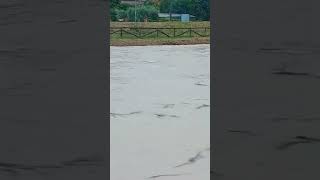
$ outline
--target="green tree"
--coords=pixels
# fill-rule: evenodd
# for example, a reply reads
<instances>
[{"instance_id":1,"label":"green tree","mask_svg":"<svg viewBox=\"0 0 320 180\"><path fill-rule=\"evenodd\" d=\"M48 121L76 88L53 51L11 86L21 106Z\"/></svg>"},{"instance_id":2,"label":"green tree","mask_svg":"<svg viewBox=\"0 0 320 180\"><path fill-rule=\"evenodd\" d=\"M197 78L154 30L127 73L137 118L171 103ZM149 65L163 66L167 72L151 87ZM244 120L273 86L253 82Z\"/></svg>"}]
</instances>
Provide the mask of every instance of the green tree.
<instances>
[{"instance_id":1,"label":"green tree","mask_svg":"<svg viewBox=\"0 0 320 180\"><path fill-rule=\"evenodd\" d=\"M126 19L127 17L127 10L119 9L116 10L116 15L117 19Z\"/></svg>"},{"instance_id":2,"label":"green tree","mask_svg":"<svg viewBox=\"0 0 320 180\"><path fill-rule=\"evenodd\" d=\"M193 6L193 0L161 0L160 5L160 12L167 13L180 13L178 14L189 13L189 15L191 11Z\"/></svg>"},{"instance_id":3,"label":"green tree","mask_svg":"<svg viewBox=\"0 0 320 180\"><path fill-rule=\"evenodd\" d=\"M112 21L116 21L120 19L124 19L128 16L126 15L127 13L127 9L133 6L126 4L122 4L120 0L111 0L110 3L111 1L110 8L110 16Z\"/></svg>"},{"instance_id":4,"label":"green tree","mask_svg":"<svg viewBox=\"0 0 320 180\"><path fill-rule=\"evenodd\" d=\"M144 3L144 5L148 5L153 6L159 9L161 0L146 0Z\"/></svg>"},{"instance_id":5,"label":"green tree","mask_svg":"<svg viewBox=\"0 0 320 180\"><path fill-rule=\"evenodd\" d=\"M171 6L172 12L182 14L186 13L190 14L191 10L193 3L192 5L192 0L173 0Z\"/></svg>"},{"instance_id":6,"label":"green tree","mask_svg":"<svg viewBox=\"0 0 320 180\"><path fill-rule=\"evenodd\" d=\"M154 6L140 6L136 8L136 21L140 21L141 22L145 20L146 17L149 21L157 21L158 19L158 9ZM132 22L135 21L135 9L134 7L130 7L127 11L127 14L128 20Z\"/></svg>"},{"instance_id":7,"label":"green tree","mask_svg":"<svg viewBox=\"0 0 320 180\"><path fill-rule=\"evenodd\" d=\"M126 4L121 4L117 6L117 9L127 10L129 7L134 7L132 5Z\"/></svg>"},{"instance_id":8,"label":"green tree","mask_svg":"<svg viewBox=\"0 0 320 180\"><path fill-rule=\"evenodd\" d=\"M111 8L115 8L120 5L121 1L119 0L111 0L110 2L110 6Z\"/></svg>"},{"instance_id":9,"label":"green tree","mask_svg":"<svg viewBox=\"0 0 320 180\"><path fill-rule=\"evenodd\" d=\"M191 0L193 1L192 5L193 3L190 14L195 15L198 20L204 20L208 21L210 18L210 7L209 0Z\"/></svg>"},{"instance_id":10,"label":"green tree","mask_svg":"<svg viewBox=\"0 0 320 180\"><path fill-rule=\"evenodd\" d=\"M117 21L117 14L116 9L111 8L110 11L110 15L111 21Z\"/></svg>"},{"instance_id":11,"label":"green tree","mask_svg":"<svg viewBox=\"0 0 320 180\"><path fill-rule=\"evenodd\" d=\"M169 13L170 11L170 7L171 5L174 0L161 0L159 6L160 12L165 13Z\"/></svg>"},{"instance_id":12,"label":"green tree","mask_svg":"<svg viewBox=\"0 0 320 180\"><path fill-rule=\"evenodd\" d=\"M197 20L209 20L210 16L209 0L161 0L160 2L159 9L160 7L160 12L165 13L177 13L182 14L186 13L188 14L195 15Z\"/></svg>"}]
</instances>

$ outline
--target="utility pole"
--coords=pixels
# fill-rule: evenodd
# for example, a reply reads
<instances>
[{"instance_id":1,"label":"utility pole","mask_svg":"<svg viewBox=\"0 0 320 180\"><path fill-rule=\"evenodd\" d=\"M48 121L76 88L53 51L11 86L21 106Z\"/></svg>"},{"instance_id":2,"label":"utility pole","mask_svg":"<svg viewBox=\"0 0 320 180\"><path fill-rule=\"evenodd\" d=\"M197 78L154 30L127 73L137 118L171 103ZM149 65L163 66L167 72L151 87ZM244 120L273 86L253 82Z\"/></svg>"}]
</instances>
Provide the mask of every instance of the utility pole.
<instances>
[{"instance_id":1,"label":"utility pole","mask_svg":"<svg viewBox=\"0 0 320 180\"><path fill-rule=\"evenodd\" d=\"M171 22L172 18L172 1L170 1L169 15L169 19Z\"/></svg>"},{"instance_id":2,"label":"utility pole","mask_svg":"<svg viewBox=\"0 0 320 180\"><path fill-rule=\"evenodd\" d=\"M137 12L136 11L137 1L135 0L135 26L136 24L136 20Z\"/></svg>"}]
</instances>

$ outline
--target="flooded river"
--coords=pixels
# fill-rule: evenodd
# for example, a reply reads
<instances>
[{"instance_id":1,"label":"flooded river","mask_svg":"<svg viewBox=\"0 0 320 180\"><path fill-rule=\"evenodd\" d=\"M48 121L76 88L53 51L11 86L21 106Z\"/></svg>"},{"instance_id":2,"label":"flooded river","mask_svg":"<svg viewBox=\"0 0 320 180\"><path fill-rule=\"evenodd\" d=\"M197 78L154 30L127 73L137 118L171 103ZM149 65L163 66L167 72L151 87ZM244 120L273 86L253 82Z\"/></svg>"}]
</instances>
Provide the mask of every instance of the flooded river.
<instances>
[{"instance_id":1,"label":"flooded river","mask_svg":"<svg viewBox=\"0 0 320 180\"><path fill-rule=\"evenodd\" d=\"M187 180L209 180L210 176L210 79L210 45L185 45L183 46L154 46L120 47L111 47L110 97L111 135L110 164L111 180L140 180L144 179Z\"/></svg>"}]
</instances>

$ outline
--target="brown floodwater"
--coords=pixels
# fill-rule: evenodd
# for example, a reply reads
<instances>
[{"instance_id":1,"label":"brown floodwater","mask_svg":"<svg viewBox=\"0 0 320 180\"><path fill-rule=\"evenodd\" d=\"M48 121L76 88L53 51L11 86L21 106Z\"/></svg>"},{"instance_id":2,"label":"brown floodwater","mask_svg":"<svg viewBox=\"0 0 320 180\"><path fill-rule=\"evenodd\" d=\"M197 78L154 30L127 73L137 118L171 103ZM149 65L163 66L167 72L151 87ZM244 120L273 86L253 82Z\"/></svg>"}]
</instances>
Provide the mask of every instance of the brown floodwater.
<instances>
[{"instance_id":1,"label":"brown floodwater","mask_svg":"<svg viewBox=\"0 0 320 180\"><path fill-rule=\"evenodd\" d=\"M111 150L110 159L111 180L141 180L147 178L195 180L196 179L209 180L210 176L210 62L210 45L185 45L181 46L153 46L111 47L110 77L111 119Z\"/></svg>"}]
</instances>

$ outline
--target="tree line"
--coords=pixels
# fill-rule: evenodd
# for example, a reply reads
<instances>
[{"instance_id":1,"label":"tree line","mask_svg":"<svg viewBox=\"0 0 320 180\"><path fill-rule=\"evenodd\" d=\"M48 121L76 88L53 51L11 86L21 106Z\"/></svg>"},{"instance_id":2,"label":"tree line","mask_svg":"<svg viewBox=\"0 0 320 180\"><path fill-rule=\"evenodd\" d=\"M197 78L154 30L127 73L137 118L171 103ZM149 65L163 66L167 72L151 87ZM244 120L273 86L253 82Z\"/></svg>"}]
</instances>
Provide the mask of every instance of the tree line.
<instances>
[{"instance_id":1,"label":"tree line","mask_svg":"<svg viewBox=\"0 0 320 180\"><path fill-rule=\"evenodd\" d=\"M146 0L143 5L133 6L135 5L122 4L120 0L111 0L111 9L110 13L112 22L113 21L123 20L128 21L158 21L158 12L173 14L171 13L184 14L189 14L194 15L196 20L207 21L210 19L210 15L209 0Z\"/></svg>"}]
</instances>

